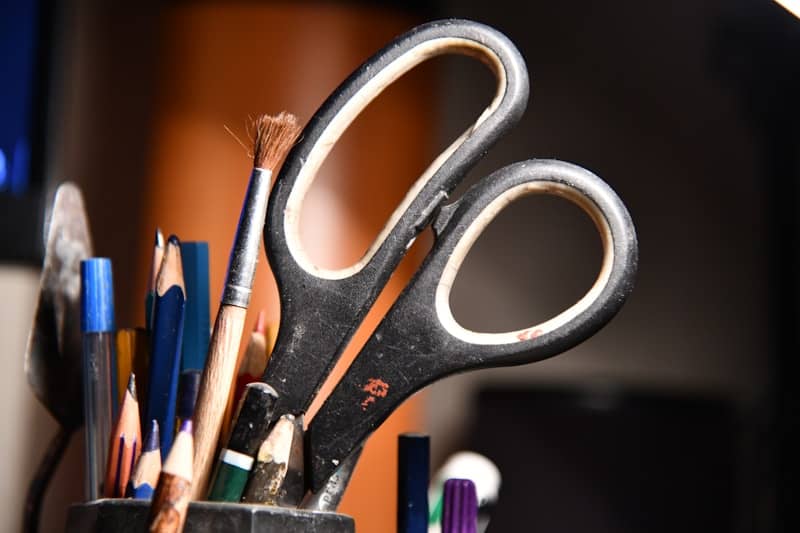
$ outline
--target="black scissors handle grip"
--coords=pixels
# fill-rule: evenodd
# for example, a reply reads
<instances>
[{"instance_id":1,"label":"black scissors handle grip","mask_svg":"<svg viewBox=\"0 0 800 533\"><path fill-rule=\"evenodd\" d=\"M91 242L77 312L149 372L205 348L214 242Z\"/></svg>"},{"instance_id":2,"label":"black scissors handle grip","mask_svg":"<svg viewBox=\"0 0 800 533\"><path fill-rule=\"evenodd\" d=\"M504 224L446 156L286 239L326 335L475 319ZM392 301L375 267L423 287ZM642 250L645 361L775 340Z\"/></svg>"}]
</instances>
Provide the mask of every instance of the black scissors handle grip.
<instances>
[{"instance_id":1,"label":"black scissors handle grip","mask_svg":"<svg viewBox=\"0 0 800 533\"><path fill-rule=\"evenodd\" d=\"M519 120L527 104L529 85L526 67L520 53L505 36L488 26L464 20L446 20L420 26L401 36L368 60L335 91L311 119L302 134L301 140L289 154L270 196L265 233L267 254L279 288L281 309L281 324L275 348L263 380L275 388L279 399L275 407L276 415L305 411L326 377L413 240L427 226L438 207L492 144ZM327 270L314 264L304 250L299 235L298 222L303 200L320 166L342 133L364 108L390 84L418 64L432 57L452 53L474 56L489 66L498 81L495 97L473 125L442 153L411 188L365 256L352 266L339 270Z\"/></svg>"},{"instance_id":2,"label":"black scissors handle grip","mask_svg":"<svg viewBox=\"0 0 800 533\"><path fill-rule=\"evenodd\" d=\"M555 160L530 160L505 167L480 181L458 201L444 209L434 223L437 238L429 255L311 422L308 433L308 456L310 460L312 490L317 491L340 462L357 447L409 396L426 385L448 375L472 369L523 364L540 360L572 348L599 330L617 313L633 286L638 254L634 227L625 206L609 186L597 176L580 167ZM463 259L483 229L511 201L528 194L549 194L564 197L581 207L595 223L603 244L603 260L596 282L580 300L557 316L535 326L504 333L480 333L463 328L453 317L449 303L450 289Z\"/></svg>"}]
</instances>

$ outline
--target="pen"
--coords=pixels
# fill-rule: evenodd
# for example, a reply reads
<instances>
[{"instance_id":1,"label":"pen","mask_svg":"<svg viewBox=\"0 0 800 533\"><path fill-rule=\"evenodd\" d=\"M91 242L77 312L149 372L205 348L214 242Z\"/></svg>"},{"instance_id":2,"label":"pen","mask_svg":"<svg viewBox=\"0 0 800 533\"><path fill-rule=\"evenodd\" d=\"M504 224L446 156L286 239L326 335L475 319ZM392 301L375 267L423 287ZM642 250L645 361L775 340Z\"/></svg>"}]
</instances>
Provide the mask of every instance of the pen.
<instances>
[{"instance_id":1,"label":"pen","mask_svg":"<svg viewBox=\"0 0 800 533\"><path fill-rule=\"evenodd\" d=\"M88 500L95 500L103 493L104 469L108 452L108 446L113 414L113 405L117 402L114 393L116 377L113 371L114 347L114 324L113 283L110 259L104 258L90 258L81 262L81 323L83 335L83 374L86 468L86 496Z\"/></svg>"}]
</instances>

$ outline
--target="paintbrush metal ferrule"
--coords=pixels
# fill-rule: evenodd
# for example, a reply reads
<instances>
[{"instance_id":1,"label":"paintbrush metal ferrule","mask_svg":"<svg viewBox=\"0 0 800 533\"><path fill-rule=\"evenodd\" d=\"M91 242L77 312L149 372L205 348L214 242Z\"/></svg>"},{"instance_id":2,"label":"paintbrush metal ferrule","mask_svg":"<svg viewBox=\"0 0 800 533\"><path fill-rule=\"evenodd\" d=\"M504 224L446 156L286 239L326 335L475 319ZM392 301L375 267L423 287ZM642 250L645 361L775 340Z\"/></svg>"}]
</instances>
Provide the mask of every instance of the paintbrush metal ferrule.
<instances>
[{"instance_id":1,"label":"paintbrush metal ferrule","mask_svg":"<svg viewBox=\"0 0 800 533\"><path fill-rule=\"evenodd\" d=\"M241 213L233 246L229 260L228 270L221 300L222 305L233 305L238 307L247 308L250 301L260 243L263 235L263 230L266 214L269 188L271 183L272 171L268 169L254 168L251 174L243 207Z\"/></svg>"}]
</instances>

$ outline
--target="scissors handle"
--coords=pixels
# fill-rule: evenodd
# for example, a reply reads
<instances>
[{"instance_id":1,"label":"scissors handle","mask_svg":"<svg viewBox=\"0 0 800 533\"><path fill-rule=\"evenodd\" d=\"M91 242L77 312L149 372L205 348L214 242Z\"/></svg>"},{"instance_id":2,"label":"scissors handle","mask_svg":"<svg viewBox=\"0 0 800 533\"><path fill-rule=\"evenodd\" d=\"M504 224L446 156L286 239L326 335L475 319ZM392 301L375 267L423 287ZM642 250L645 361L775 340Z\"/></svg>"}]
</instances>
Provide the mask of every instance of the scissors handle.
<instances>
[{"instance_id":1,"label":"scissors handle","mask_svg":"<svg viewBox=\"0 0 800 533\"><path fill-rule=\"evenodd\" d=\"M436 239L432 249L415 276L389 311L312 421L307 435L312 489L316 491L344 458L357 447L409 396L426 385L448 375L472 369L523 364L540 360L570 349L595 333L615 315L632 289L638 254L634 227L625 206L609 186L593 173L574 165L554 160L530 160L505 167L480 181L459 200L442 211L433 224ZM512 201L527 194L545 194L561 196L575 203L589 215L599 232L603 247L603 260L596 282L579 301L553 318L534 326L503 333L481 333L464 328L453 317L449 302L450 290L462 262L472 245L490 221Z\"/></svg>"},{"instance_id":2,"label":"scissors handle","mask_svg":"<svg viewBox=\"0 0 800 533\"><path fill-rule=\"evenodd\" d=\"M422 25L399 37L364 63L333 93L312 118L302 133L301 140L289 154L270 196L264 237L268 257L279 288L281 311L281 323L274 350L263 380L279 393L274 415L304 412L413 240L428 224L442 202L495 141L519 120L527 104L529 85L526 67L520 53L505 36L488 26L464 20L445 20ZM410 189L366 254L355 264L340 270L325 269L314 264L303 247L299 234L299 217L305 196L318 170L335 143L358 114L390 84L417 65L432 57L453 53L473 56L487 64L497 80L495 97L472 126L439 155Z\"/></svg>"}]
</instances>

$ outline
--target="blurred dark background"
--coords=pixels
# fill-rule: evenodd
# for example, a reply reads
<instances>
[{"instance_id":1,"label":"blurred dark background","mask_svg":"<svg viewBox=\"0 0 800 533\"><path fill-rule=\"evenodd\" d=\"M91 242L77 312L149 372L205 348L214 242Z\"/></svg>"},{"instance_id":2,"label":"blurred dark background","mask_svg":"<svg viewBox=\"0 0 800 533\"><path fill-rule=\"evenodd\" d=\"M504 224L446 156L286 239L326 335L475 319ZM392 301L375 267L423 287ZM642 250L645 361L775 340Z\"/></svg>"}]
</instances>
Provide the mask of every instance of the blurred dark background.
<instances>
[{"instance_id":1,"label":"blurred dark background","mask_svg":"<svg viewBox=\"0 0 800 533\"><path fill-rule=\"evenodd\" d=\"M799 531L797 449L800 394L795 386L799 350L797 297L800 296L800 21L772 1L714 0L701 3L442 1L417 5L390 2L13 2L0 9L0 292L9 295L0 311L4 357L19 368L40 263L42 222L56 182L74 179L84 188L96 251L115 258L115 279L135 278L149 237L149 199L175 167L164 162L175 145L176 122L165 119L173 109L212 107L215 98L236 99L247 78L229 79L223 73L213 91L193 77L203 66L238 65L253 59L233 54L217 57L219 41L234 43L240 34L232 13L264 13L240 33L251 32L267 41L297 34L309 53L256 52L252 63L239 66L255 79L278 80L287 85L278 106L296 109L304 121L348 72L391 37L415 24L441 17L468 17L502 30L518 47L529 65L532 88L528 111L517 129L496 145L471 175L473 180L511 162L535 157L552 157L580 164L604 178L628 205L639 235L640 267L636 290L614 322L575 350L537 365L457 376L436 384L422 400L419 426L432 434L435 469L451 452L468 447L489 455L502 469L504 484L490 531L657 532L657 531ZM599 265L600 244L589 221L578 210L558 200L522 199L495 220L467 258L451 297L455 316L464 326L490 331L517 328L549 317L588 289ZM482 66L465 58L434 60L404 86L422 115L423 162L473 121L493 93L492 75ZM0 493L9 503L20 501L20 478L38 457L41 437L19 437L20 428L48 415L13 398L24 393L25 380L13 372L2 382L10 429L4 443L8 481ZM137 314L138 285L118 291L119 322ZM224 37L192 32L202 15L229 27ZM215 129L219 124L241 123L237 113L208 112ZM53 495L53 524L74 496ZM404 131L391 118L381 124L390 150L393 134ZM346 508L359 519L359 509L373 505L374 491ZM336 44L347 59L333 65L325 54ZM346 225L322 230L322 238L332 241ZM214 190L186 190L186 197L207 198ZM378 531L365 516L359 531ZM252 115L271 101L253 103ZM71 486L64 472L58 490Z\"/></svg>"}]
</instances>

